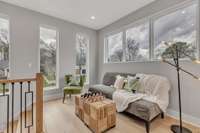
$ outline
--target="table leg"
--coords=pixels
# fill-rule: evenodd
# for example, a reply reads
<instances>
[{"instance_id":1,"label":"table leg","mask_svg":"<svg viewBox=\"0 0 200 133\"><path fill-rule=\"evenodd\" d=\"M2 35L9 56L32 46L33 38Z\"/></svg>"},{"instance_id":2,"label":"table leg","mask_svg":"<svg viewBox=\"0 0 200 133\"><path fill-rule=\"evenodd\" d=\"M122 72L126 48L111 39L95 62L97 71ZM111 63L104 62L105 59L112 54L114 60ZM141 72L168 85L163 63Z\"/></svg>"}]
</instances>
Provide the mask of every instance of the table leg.
<instances>
[{"instance_id":1,"label":"table leg","mask_svg":"<svg viewBox=\"0 0 200 133\"><path fill-rule=\"evenodd\" d=\"M66 95L65 92L63 98L63 103L64 103Z\"/></svg>"}]
</instances>

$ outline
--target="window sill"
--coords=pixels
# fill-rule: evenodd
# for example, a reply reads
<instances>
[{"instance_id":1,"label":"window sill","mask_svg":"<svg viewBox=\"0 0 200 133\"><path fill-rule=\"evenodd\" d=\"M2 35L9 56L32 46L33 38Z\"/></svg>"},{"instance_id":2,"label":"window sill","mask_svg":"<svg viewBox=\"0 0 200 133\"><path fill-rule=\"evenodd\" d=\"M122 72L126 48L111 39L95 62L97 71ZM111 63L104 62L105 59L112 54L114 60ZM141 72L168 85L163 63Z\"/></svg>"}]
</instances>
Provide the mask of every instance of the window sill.
<instances>
[{"instance_id":1,"label":"window sill","mask_svg":"<svg viewBox=\"0 0 200 133\"><path fill-rule=\"evenodd\" d=\"M104 62L104 64L122 64L135 63L148 63L157 62L161 62L161 59L160 61L158 60L150 60L148 61L129 61L115 62Z\"/></svg>"},{"instance_id":2,"label":"window sill","mask_svg":"<svg viewBox=\"0 0 200 133\"><path fill-rule=\"evenodd\" d=\"M126 61L120 62L106 62L102 63L105 65L114 64L125 64L138 63L157 63L164 62L162 60L158 59L156 60L155 58L154 60L142 61L128 61L124 62ZM191 63L193 62L189 59L180 59L180 62L191 62ZM167 60L170 61L174 61L171 59Z\"/></svg>"}]
</instances>

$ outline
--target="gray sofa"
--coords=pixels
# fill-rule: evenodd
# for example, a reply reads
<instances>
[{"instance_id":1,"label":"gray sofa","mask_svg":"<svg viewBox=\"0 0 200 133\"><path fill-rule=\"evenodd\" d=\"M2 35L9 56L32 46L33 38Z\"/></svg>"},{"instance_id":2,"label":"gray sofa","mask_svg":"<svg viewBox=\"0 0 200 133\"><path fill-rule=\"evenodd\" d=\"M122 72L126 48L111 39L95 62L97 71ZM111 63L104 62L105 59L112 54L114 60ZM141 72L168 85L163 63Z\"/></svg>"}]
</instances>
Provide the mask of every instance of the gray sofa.
<instances>
[{"instance_id":1,"label":"gray sofa","mask_svg":"<svg viewBox=\"0 0 200 133\"><path fill-rule=\"evenodd\" d=\"M144 100L139 100L134 102L128 105L130 106L124 111L127 113L128 113L145 122L146 128L146 132L149 133L150 129L150 124L157 116L161 115L162 118L164 118L164 114L161 110L157 104ZM112 95L116 88L110 87L115 84L114 83L116 79L116 76L119 75L126 77L129 75L131 76L135 76L135 74L125 73L114 73L108 72L110 73L106 73L103 78L103 83L101 84L93 85L89 87L89 91L94 92L100 92L104 94L107 98L112 99Z\"/></svg>"}]
</instances>

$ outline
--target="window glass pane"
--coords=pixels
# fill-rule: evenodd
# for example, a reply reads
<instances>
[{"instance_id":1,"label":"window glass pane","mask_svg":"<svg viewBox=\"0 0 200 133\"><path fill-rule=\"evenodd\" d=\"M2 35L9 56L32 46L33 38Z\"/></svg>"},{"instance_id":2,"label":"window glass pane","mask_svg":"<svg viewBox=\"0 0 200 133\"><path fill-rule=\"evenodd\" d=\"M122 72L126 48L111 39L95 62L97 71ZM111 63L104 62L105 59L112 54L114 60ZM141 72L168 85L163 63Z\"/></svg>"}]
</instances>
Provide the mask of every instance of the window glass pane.
<instances>
[{"instance_id":1,"label":"window glass pane","mask_svg":"<svg viewBox=\"0 0 200 133\"><path fill-rule=\"evenodd\" d=\"M82 36L78 34L77 33L76 40L76 65L79 66L84 66L86 65L87 55L87 46L89 42L89 40L83 36Z\"/></svg>"},{"instance_id":2,"label":"window glass pane","mask_svg":"<svg viewBox=\"0 0 200 133\"><path fill-rule=\"evenodd\" d=\"M90 56L88 56L89 52L88 54L89 50L88 52L89 43L89 39L86 37L82 35L78 34L76 36L76 74L87 75L87 77L86 78L88 82L88 61L89 61L88 57Z\"/></svg>"},{"instance_id":3,"label":"window glass pane","mask_svg":"<svg viewBox=\"0 0 200 133\"><path fill-rule=\"evenodd\" d=\"M57 31L55 30L45 28L41 27L40 30L40 71L43 73L44 77L44 86L47 88L51 88L56 86L56 63L57 63L56 59L57 37Z\"/></svg>"},{"instance_id":4,"label":"window glass pane","mask_svg":"<svg viewBox=\"0 0 200 133\"><path fill-rule=\"evenodd\" d=\"M155 21L154 26L154 44L155 42L154 49L154 56L156 59L160 59L161 58L161 54L163 53L167 46L163 43L166 42L172 42L176 41L185 42L191 45L190 49L191 48L196 50L197 49L196 40L196 21L197 17L196 12L197 6L196 4L189 6L188 7L170 14L162 17Z\"/></svg>"},{"instance_id":5,"label":"window glass pane","mask_svg":"<svg viewBox=\"0 0 200 133\"><path fill-rule=\"evenodd\" d=\"M140 25L133 28L127 30L126 33L126 60L129 61L145 61L149 59L149 23L145 23L145 24Z\"/></svg>"},{"instance_id":6,"label":"window glass pane","mask_svg":"<svg viewBox=\"0 0 200 133\"><path fill-rule=\"evenodd\" d=\"M7 19L1 18L0 19L0 79L7 79L9 75L9 44L10 46L9 39L9 21ZM0 92L1 94L3 90L3 86L1 85L0 85ZM6 91L8 91L8 86L6 86Z\"/></svg>"},{"instance_id":7,"label":"window glass pane","mask_svg":"<svg viewBox=\"0 0 200 133\"><path fill-rule=\"evenodd\" d=\"M121 62L123 59L123 49L122 36L122 32L117 34L116 34L108 37L107 40L107 61L110 62Z\"/></svg>"}]
</instances>

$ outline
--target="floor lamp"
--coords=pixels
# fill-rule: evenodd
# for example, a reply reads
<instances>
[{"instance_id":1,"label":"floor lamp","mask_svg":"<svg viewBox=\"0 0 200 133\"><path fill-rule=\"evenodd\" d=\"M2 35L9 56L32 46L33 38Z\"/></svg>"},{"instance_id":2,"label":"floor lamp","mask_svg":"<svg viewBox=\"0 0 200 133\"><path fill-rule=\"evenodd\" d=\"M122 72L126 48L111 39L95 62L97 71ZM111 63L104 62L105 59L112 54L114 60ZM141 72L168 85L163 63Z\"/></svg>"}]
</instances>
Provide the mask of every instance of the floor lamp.
<instances>
[{"instance_id":1,"label":"floor lamp","mask_svg":"<svg viewBox=\"0 0 200 133\"><path fill-rule=\"evenodd\" d=\"M200 80L200 78L199 78L193 74L187 71L180 67L179 60L182 57L187 57L191 59L194 62L199 64L200 62L199 60L197 60L190 55L192 53L194 53L194 51L189 50L189 45L186 45L188 44L183 42L167 43L165 42L164 44L168 47L162 55L162 61L176 68L177 72L178 89L179 101L179 115L180 121L179 125L171 125L171 131L174 133L193 133L190 130L184 127L183 128L182 119L182 109L181 96L180 75L180 71L182 71L188 74L194 78ZM174 63L169 62L171 61L166 60L166 58L172 58L174 62Z\"/></svg>"}]
</instances>

